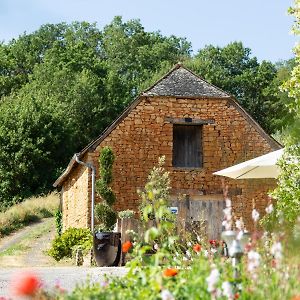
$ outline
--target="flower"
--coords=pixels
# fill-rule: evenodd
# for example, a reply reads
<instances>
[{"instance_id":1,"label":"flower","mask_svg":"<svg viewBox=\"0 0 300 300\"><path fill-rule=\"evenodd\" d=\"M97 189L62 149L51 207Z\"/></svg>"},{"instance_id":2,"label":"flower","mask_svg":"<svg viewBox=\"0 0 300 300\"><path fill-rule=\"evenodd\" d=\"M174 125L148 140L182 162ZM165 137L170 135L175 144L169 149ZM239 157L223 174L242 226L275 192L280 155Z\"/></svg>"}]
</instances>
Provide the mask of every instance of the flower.
<instances>
[{"instance_id":1,"label":"flower","mask_svg":"<svg viewBox=\"0 0 300 300\"><path fill-rule=\"evenodd\" d=\"M127 253L133 246L133 244L129 241L127 241L123 243L122 247L122 251L123 253Z\"/></svg>"},{"instance_id":2,"label":"flower","mask_svg":"<svg viewBox=\"0 0 300 300\"><path fill-rule=\"evenodd\" d=\"M233 293L231 284L228 282L226 281L222 283L222 285L223 295L229 299L232 299L233 297Z\"/></svg>"},{"instance_id":3,"label":"flower","mask_svg":"<svg viewBox=\"0 0 300 300\"><path fill-rule=\"evenodd\" d=\"M201 251L201 245L197 243L198 244L196 244L193 246L193 250L197 253Z\"/></svg>"},{"instance_id":4,"label":"flower","mask_svg":"<svg viewBox=\"0 0 300 300\"><path fill-rule=\"evenodd\" d=\"M213 268L211 271L210 275L206 278L206 281L208 285L207 291L210 292L210 293L215 291L215 286L219 279L220 274L218 270L219 269Z\"/></svg>"},{"instance_id":5,"label":"flower","mask_svg":"<svg viewBox=\"0 0 300 300\"><path fill-rule=\"evenodd\" d=\"M234 298L235 299L239 299L239 295L240 297L239 293L235 293Z\"/></svg>"},{"instance_id":6,"label":"flower","mask_svg":"<svg viewBox=\"0 0 300 300\"><path fill-rule=\"evenodd\" d=\"M109 282L106 280L100 282L100 287L105 288L109 286Z\"/></svg>"},{"instance_id":7,"label":"flower","mask_svg":"<svg viewBox=\"0 0 300 300\"><path fill-rule=\"evenodd\" d=\"M210 240L209 243L214 247L218 247L219 246L219 242L216 240Z\"/></svg>"},{"instance_id":8,"label":"flower","mask_svg":"<svg viewBox=\"0 0 300 300\"><path fill-rule=\"evenodd\" d=\"M248 253L248 270L249 272L253 272L259 267L260 263L260 256L258 252L251 250Z\"/></svg>"},{"instance_id":9,"label":"flower","mask_svg":"<svg viewBox=\"0 0 300 300\"><path fill-rule=\"evenodd\" d=\"M244 229L244 223L242 218L238 219L240 220L236 220L235 225L236 223L236 228L241 231Z\"/></svg>"},{"instance_id":10,"label":"flower","mask_svg":"<svg viewBox=\"0 0 300 300\"><path fill-rule=\"evenodd\" d=\"M19 296L32 296L36 294L38 290L41 285L41 281L40 280L35 274L28 272L24 273L22 273L17 275L12 284L12 289L14 293L15 294Z\"/></svg>"},{"instance_id":11,"label":"flower","mask_svg":"<svg viewBox=\"0 0 300 300\"><path fill-rule=\"evenodd\" d=\"M266 213L268 214L272 213L273 209L273 205L271 202L265 209Z\"/></svg>"},{"instance_id":12,"label":"flower","mask_svg":"<svg viewBox=\"0 0 300 300\"><path fill-rule=\"evenodd\" d=\"M168 268L164 270L163 275L167 277L173 277L177 275L179 271L178 269L172 268Z\"/></svg>"},{"instance_id":13,"label":"flower","mask_svg":"<svg viewBox=\"0 0 300 300\"><path fill-rule=\"evenodd\" d=\"M273 255L275 260L278 261L280 261L282 258L282 246L280 242L277 242L273 244L270 250L271 254Z\"/></svg>"},{"instance_id":14,"label":"flower","mask_svg":"<svg viewBox=\"0 0 300 300\"><path fill-rule=\"evenodd\" d=\"M174 296L173 296L169 290L162 290L161 292L161 296L162 300L175 300Z\"/></svg>"},{"instance_id":15,"label":"flower","mask_svg":"<svg viewBox=\"0 0 300 300\"><path fill-rule=\"evenodd\" d=\"M255 221L253 222L257 222L259 218L259 212L255 209L253 209L252 212L252 219Z\"/></svg>"}]
</instances>

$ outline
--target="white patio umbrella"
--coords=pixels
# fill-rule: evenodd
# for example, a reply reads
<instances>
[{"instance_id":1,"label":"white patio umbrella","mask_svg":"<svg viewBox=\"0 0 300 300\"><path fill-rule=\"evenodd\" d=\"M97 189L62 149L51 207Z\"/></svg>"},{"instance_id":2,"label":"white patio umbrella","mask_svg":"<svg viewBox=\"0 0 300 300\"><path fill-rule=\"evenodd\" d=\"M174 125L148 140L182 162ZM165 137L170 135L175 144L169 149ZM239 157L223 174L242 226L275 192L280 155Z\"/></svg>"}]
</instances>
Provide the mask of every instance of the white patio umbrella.
<instances>
[{"instance_id":1,"label":"white patio umbrella","mask_svg":"<svg viewBox=\"0 0 300 300\"><path fill-rule=\"evenodd\" d=\"M215 175L225 176L236 179L264 178L277 178L280 172L280 168L276 164L279 159L283 153L283 149L272 152L241 163L213 173Z\"/></svg>"}]
</instances>

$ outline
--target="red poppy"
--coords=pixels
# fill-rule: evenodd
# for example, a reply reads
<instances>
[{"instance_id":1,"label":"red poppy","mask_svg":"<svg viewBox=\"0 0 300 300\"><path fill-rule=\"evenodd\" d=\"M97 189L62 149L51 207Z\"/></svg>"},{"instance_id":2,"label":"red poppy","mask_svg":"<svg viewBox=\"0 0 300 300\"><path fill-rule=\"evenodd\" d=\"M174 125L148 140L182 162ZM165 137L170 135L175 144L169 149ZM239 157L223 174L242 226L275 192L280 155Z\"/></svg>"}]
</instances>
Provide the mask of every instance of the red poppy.
<instances>
[{"instance_id":1,"label":"red poppy","mask_svg":"<svg viewBox=\"0 0 300 300\"><path fill-rule=\"evenodd\" d=\"M212 246L217 247L219 246L219 242L216 240L210 240L209 242Z\"/></svg>"},{"instance_id":2,"label":"red poppy","mask_svg":"<svg viewBox=\"0 0 300 300\"><path fill-rule=\"evenodd\" d=\"M199 252L200 252L202 248L200 244L196 244L193 246L193 250L198 253Z\"/></svg>"},{"instance_id":3,"label":"red poppy","mask_svg":"<svg viewBox=\"0 0 300 300\"><path fill-rule=\"evenodd\" d=\"M239 293L237 293L234 295L234 299L239 299L239 295L240 297Z\"/></svg>"},{"instance_id":4,"label":"red poppy","mask_svg":"<svg viewBox=\"0 0 300 300\"><path fill-rule=\"evenodd\" d=\"M173 277L177 275L179 271L178 269L172 268L168 268L164 270L163 275L167 277Z\"/></svg>"},{"instance_id":5,"label":"red poppy","mask_svg":"<svg viewBox=\"0 0 300 300\"><path fill-rule=\"evenodd\" d=\"M29 273L25 273L17 276L13 282L13 286L12 287L15 294L21 296L31 296L35 295L41 285L41 281L39 279L35 274Z\"/></svg>"},{"instance_id":6,"label":"red poppy","mask_svg":"<svg viewBox=\"0 0 300 300\"><path fill-rule=\"evenodd\" d=\"M123 253L127 253L133 246L133 244L129 241L127 241L123 243L122 247L122 251Z\"/></svg>"}]
</instances>

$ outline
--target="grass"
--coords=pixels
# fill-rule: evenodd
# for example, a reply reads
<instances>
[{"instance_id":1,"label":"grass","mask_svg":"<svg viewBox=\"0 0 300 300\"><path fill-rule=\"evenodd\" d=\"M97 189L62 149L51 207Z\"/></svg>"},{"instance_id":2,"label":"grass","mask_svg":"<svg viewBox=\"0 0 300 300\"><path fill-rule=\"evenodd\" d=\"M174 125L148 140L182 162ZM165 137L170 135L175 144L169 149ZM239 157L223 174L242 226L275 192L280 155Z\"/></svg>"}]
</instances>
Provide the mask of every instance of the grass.
<instances>
[{"instance_id":1,"label":"grass","mask_svg":"<svg viewBox=\"0 0 300 300\"><path fill-rule=\"evenodd\" d=\"M0 237L2 237L33 222L37 222L43 218L51 217L54 216L55 212L58 208L59 202L59 197L57 193L53 193L46 196L40 197L33 197L26 200L18 204L11 207L4 212L0 213Z\"/></svg>"},{"instance_id":2,"label":"grass","mask_svg":"<svg viewBox=\"0 0 300 300\"><path fill-rule=\"evenodd\" d=\"M1 252L0 253L0 257L7 256L13 256L18 255L28 250L30 247L19 243L12 246Z\"/></svg>"}]
</instances>

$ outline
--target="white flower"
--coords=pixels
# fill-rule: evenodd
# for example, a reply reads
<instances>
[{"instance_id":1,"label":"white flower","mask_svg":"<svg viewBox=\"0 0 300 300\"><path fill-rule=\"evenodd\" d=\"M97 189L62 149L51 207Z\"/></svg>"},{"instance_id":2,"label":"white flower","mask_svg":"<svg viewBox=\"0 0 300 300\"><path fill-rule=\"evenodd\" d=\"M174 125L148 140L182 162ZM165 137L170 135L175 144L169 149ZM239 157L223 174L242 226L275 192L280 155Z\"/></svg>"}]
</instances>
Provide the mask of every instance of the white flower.
<instances>
[{"instance_id":1,"label":"white flower","mask_svg":"<svg viewBox=\"0 0 300 300\"><path fill-rule=\"evenodd\" d=\"M165 289L166 290L162 290L161 292L161 296L162 300L175 300L174 296L172 295L170 291Z\"/></svg>"},{"instance_id":2,"label":"white flower","mask_svg":"<svg viewBox=\"0 0 300 300\"><path fill-rule=\"evenodd\" d=\"M210 274L206 279L206 281L208 285L207 291L211 293L212 292L215 290L215 286L219 279L220 274L218 270L219 269L213 268L215 269L212 269Z\"/></svg>"},{"instance_id":3,"label":"white flower","mask_svg":"<svg viewBox=\"0 0 300 300\"><path fill-rule=\"evenodd\" d=\"M277 242L273 244L270 250L271 253L274 257L276 261L277 259L279 262L282 258L282 246L280 242Z\"/></svg>"},{"instance_id":4,"label":"white flower","mask_svg":"<svg viewBox=\"0 0 300 300\"><path fill-rule=\"evenodd\" d=\"M203 253L204 257L208 257L209 255L209 254L208 250L204 250Z\"/></svg>"},{"instance_id":5,"label":"white flower","mask_svg":"<svg viewBox=\"0 0 300 300\"><path fill-rule=\"evenodd\" d=\"M188 242L187 245L189 247L193 246L192 245L191 242Z\"/></svg>"},{"instance_id":6,"label":"white flower","mask_svg":"<svg viewBox=\"0 0 300 300\"><path fill-rule=\"evenodd\" d=\"M237 239L238 241L239 239L240 241L243 236L244 232L242 230L238 232L236 240Z\"/></svg>"},{"instance_id":7,"label":"white flower","mask_svg":"<svg viewBox=\"0 0 300 300\"><path fill-rule=\"evenodd\" d=\"M269 214L273 211L273 205L271 202L265 209L266 213Z\"/></svg>"},{"instance_id":8,"label":"white flower","mask_svg":"<svg viewBox=\"0 0 300 300\"><path fill-rule=\"evenodd\" d=\"M255 209L253 209L252 212L252 219L255 221L253 222L257 222L259 218L259 212Z\"/></svg>"},{"instance_id":9,"label":"white flower","mask_svg":"<svg viewBox=\"0 0 300 300\"><path fill-rule=\"evenodd\" d=\"M240 220L237 220L235 224L236 224L236 228L240 230L243 230L244 226L244 223L242 219L238 219Z\"/></svg>"},{"instance_id":10,"label":"white flower","mask_svg":"<svg viewBox=\"0 0 300 300\"><path fill-rule=\"evenodd\" d=\"M223 295L229 299L232 299L233 297L233 292L231 284L228 282L226 281L222 283L222 285Z\"/></svg>"},{"instance_id":11,"label":"white flower","mask_svg":"<svg viewBox=\"0 0 300 300\"><path fill-rule=\"evenodd\" d=\"M251 250L248 253L248 271L251 272L255 271L259 266L260 264L260 256L258 252Z\"/></svg>"},{"instance_id":12,"label":"white flower","mask_svg":"<svg viewBox=\"0 0 300 300\"><path fill-rule=\"evenodd\" d=\"M231 210L232 211L230 207L226 208L223 210L223 211L226 218L230 220L232 218L231 214Z\"/></svg>"},{"instance_id":13,"label":"white flower","mask_svg":"<svg viewBox=\"0 0 300 300\"><path fill-rule=\"evenodd\" d=\"M191 254L189 250L186 251L186 256L189 257L191 257Z\"/></svg>"},{"instance_id":14,"label":"white flower","mask_svg":"<svg viewBox=\"0 0 300 300\"><path fill-rule=\"evenodd\" d=\"M227 198L225 199L226 207L231 207L231 200Z\"/></svg>"},{"instance_id":15,"label":"white flower","mask_svg":"<svg viewBox=\"0 0 300 300\"><path fill-rule=\"evenodd\" d=\"M212 248L210 249L212 253L216 253L218 251L214 248Z\"/></svg>"}]
</instances>

